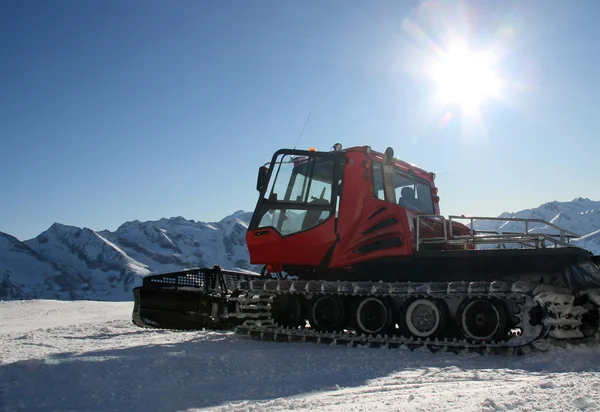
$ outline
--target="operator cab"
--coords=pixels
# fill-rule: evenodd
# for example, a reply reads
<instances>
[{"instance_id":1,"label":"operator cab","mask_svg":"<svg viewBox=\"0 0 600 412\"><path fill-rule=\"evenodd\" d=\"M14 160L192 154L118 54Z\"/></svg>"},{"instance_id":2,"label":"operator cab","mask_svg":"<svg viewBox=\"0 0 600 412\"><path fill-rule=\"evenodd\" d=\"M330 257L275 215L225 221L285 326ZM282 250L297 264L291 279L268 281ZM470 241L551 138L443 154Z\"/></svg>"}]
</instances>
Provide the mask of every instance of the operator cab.
<instances>
[{"instance_id":1,"label":"operator cab","mask_svg":"<svg viewBox=\"0 0 600 412\"><path fill-rule=\"evenodd\" d=\"M433 183L434 175L415 166L394 158L392 149L388 148L385 154L373 151L369 146L353 147L343 150L336 144L333 151L283 149L276 152L269 164L260 168L257 181L259 196L245 239L253 264L266 264L268 272L296 272L317 267L348 268L363 262L412 256L416 240L415 222L418 215L439 215L437 191ZM432 233L442 232L434 222L430 225Z\"/></svg>"},{"instance_id":2,"label":"operator cab","mask_svg":"<svg viewBox=\"0 0 600 412\"><path fill-rule=\"evenodd\" d=\"M257 188L261 195L250 226L252 229L273 228L282 236L291 235L311 229L327 221L335 215L343 172L342 165L343 154L337 151L329 152L322 152L298 150L279 150L274 156L269 168L263 167L259 173Z\"/></svg>"}]
</instances>

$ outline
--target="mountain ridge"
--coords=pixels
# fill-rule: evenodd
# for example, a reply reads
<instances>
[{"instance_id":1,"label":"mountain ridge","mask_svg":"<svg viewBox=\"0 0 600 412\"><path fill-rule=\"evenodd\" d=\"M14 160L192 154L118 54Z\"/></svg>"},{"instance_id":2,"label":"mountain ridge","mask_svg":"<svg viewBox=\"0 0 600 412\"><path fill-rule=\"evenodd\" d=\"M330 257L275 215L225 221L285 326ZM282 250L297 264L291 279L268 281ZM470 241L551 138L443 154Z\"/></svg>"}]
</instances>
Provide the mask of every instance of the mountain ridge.
<instances>
[{"instance_id":1,"label":"mountain ridge","mask_svg":"<svg viewBox=\"0 0 600 412\"><path fill-rule=\"evenodd\" d=\"M11 235L0 232L0 299L27 299L32 298L65 299L131 300L131 289L141 283L142 277L151 273L161 273L217 264L230 269L255 270L259 268L249 264L249 257L245 242L245 233L252 213L238 211L216 222L199 222L179 216L144 222L137 220L125 222L114 231L105 230L99 231L56 223L34 238L22 242Z\"/></svg>"},{"instance_id":2,"label":"mountain ridge","mask_svg":"<svg viewBox=\"0 0 600 412\"><path fill-rule=\"evenodd\" d=\"M253 212L239 210L217 222L205 222L186 219L180 216L142 222L138 220L124 222L114 231L105 230L99 231L56 223L32 239L21 241L12 235L0 232L0 299L28 299L35 298L60 299L131 300L131 289L141 283L141 279L148 274L164 273L195 267L209 267L217 264L227 269L259 271L259 266L251 265L244 237ZM500 218L537 218L555 224L583 236L572 243L600 255L600 202L579 197L567 202L551 201L534 208L502 213ZM523 224L500 220L474 224L476 229L498 231L524 231ZM530 233L556 231L552 227L542 224L528 224Z\"/></svg>"}]
</instances>

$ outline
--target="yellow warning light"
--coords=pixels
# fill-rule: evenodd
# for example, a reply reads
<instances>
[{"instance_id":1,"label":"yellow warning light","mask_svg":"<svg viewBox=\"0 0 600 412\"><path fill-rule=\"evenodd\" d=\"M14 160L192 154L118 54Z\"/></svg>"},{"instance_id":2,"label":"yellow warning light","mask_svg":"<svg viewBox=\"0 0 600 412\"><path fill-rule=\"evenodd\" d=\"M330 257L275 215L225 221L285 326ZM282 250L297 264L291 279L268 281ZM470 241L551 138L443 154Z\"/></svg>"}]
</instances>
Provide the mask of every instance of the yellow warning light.
<instances>
[{"instance_id":1,"label":"yellow warning light","mask_svg":"<svg viewBox=\"0 0 600 412\"><path fill-rule=\"evenodd\" d=\"M316 152L316 148L312 147L311 148L310 146L309 151L313 152Z\"/></svg>"}]
</instances>

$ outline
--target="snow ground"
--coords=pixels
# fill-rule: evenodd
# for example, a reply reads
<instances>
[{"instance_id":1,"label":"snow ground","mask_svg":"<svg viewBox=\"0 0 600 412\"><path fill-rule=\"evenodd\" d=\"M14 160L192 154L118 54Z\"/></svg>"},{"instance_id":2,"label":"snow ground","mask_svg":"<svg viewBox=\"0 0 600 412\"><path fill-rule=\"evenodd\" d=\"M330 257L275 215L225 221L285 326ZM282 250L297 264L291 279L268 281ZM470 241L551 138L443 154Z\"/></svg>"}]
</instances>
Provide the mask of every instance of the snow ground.
<instances>
[{"instance_id":1,"label":"snow ground","mask_svg":"<svg viewBox=\"0 0 600 412\"><path fill-rule=\"evenodd\" d=\"M239 337L230 332L177 332L141 329L130 324L132 302L53 301L52 300L0 302L0 411L172 411L195 410L236 411L289 410L380 411L443 411L554 410L559 411L600 410L600 348L555 349L547 353L519 357L439 354L432 354L424 350L418 351L318 346L313 344L258 342Z\"/></svg>"}]
</instances>

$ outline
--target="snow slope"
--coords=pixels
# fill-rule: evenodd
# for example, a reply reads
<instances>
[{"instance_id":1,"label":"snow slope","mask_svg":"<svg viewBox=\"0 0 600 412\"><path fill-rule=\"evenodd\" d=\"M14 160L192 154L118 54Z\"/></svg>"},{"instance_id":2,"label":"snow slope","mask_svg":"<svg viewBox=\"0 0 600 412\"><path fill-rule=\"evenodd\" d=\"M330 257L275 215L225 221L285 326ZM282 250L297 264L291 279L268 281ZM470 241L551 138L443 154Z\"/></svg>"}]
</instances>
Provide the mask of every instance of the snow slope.
<instances>
[{"instance_id":1,"label":"snow slope","mask_svg":"<svg viewBox=\"0 0 600 412\"><path fill-rule=\"evenodd\" d=\"M136 283L137 278L150 273L147 266L131 258L115 244L99 234L87 228L80 229L76 227L62 225L55 223L46 231L35 238L24 243L40 255L61 266L64 277L70 281L56 286L71 292L71 298L79 298L92 297L98 299L107 298L120 300L125 299L130 300L131 289Z\"/></svg>"},{"instance_id":2,"label":"snow slope","mask_svg":"<svg viewBox=\"0 0 600 412\"><path fill-rule=\"evenodd\" d=\"M0 297L13 298L36 298L44 295L50 283L60 279L63 273L59 267L54 263L44 258L29 247L12 236L0 232Z\"/></svg>"},{"instance_id":3,"label":"snow slope","mask_svg":"<svg viewBox=\"0 0 600 412\"><path fill-rule=\"evenodd\" d=\"M600 229L572 241L572 243L578 246L594 252L596 254L600 254Z\"/></svg>"},{"instance_id":4,"label":"snow slope","mask_svg":"<svg viewBox=\"0 0 600 412\"><path fill-rule=\"evenodd\" d=\"M104 302L31 300L0 302L0 411L175 411L196 410L233 411L289 410L312 411L455 411L538 411L591 411L600 409L600 348L555 349L548 353L517 357L497 356L434 354L424 351L331 347L311 344L258 342L239 337L229 332L176 332L136 328L130 321L132 304L124 302Z\"/></svg>"}]
</instances>

